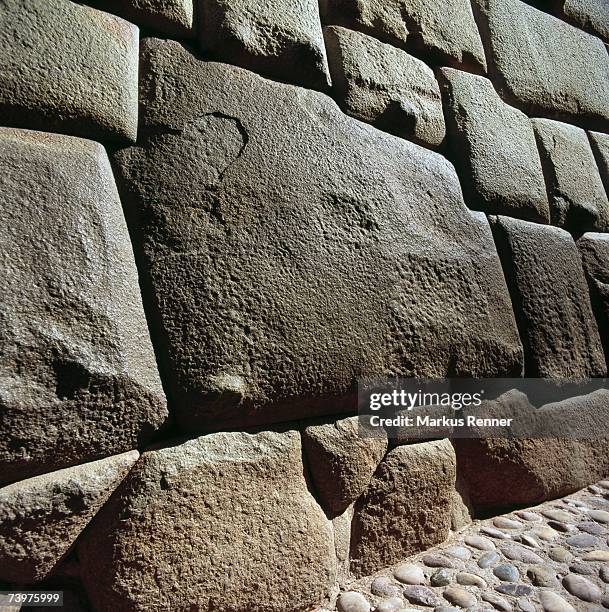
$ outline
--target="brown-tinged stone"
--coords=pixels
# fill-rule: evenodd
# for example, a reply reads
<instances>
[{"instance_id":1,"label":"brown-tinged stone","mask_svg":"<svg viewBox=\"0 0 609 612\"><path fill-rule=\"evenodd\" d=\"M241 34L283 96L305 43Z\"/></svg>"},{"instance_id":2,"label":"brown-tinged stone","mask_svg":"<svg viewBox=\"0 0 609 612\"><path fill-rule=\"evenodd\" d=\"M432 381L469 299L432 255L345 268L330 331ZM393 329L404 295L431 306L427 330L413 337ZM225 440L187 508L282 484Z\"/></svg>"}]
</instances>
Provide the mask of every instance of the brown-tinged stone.
<instances>
[{"instance_id":1,"label":"brown-tinged stone","mask_svg":"<svg viewBox=\"0 0 609 612\"><path fill-rule=\"evenodd\" d=\"M167 610L180 608L301 611L324 603L335 583L336 565L332 527L308 490L303 473L300 437L296 431L282 433L263 432L255 435L240 432L211 434L177 445L145 452L116 493L91 524L78 547L85 585L93 607L97 609Z\"/></svg>"},{"instance_id":2,"label":"brown-tinged stone","mask_svg":"<svg viewBox=\"0 0 609 612\"><path fill-rule=\"evenodd\" d=\"M0 482L8 482L134 449L149 441L166 424L168 413L143 310L131 243L107 155L102 145L80 138L0 127L0 344L3 348L0 357Z\"/></svg>"},{"instance_id":3,"label":"brown-tinged stone","mask_svg":"<svg viewBox=\"0 0 609 612\"><path fill-rule=\"evenodd\" d=\"M448 440L442 440L398 447L390 452L380 465L368 489L355 505L352 533L351 568L356 575L365 575L445 540L450 530L450 511L455 479L454 451Z\"/></svg>"}]
</instances>

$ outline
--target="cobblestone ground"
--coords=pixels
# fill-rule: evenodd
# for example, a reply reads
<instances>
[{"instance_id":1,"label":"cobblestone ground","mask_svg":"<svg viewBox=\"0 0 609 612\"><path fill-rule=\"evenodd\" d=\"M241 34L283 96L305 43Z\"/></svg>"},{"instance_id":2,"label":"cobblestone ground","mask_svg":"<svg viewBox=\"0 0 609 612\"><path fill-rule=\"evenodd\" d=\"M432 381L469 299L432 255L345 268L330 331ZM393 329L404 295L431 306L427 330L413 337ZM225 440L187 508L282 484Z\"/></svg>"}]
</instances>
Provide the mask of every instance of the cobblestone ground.
<instances>
[{"instance_id":1,"label":"cobblestone ground","mask_svg":"<svg viewBox=\"0 0 609 612\"><path fill-rule=\"evenodd\" d=\"M568 497L482 521L477 521L441 545L411 558L405 562L353 583L350 591L340 594L336 609L342 612L407 612L415 610L433 610L437 612L455 612L462 609L481 611L543 611L547 612L598 611L609 608L609 481L603 481Z\"/></svg>"}]
</instances>

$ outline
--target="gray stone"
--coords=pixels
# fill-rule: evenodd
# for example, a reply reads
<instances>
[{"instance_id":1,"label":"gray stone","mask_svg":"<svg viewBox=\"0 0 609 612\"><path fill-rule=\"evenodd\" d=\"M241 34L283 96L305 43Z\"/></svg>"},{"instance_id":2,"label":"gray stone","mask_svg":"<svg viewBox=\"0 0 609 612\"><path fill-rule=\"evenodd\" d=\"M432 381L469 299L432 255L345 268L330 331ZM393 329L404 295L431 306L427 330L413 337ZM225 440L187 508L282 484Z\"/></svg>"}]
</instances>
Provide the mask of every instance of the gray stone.
<instances>
[{"instance_id":1,"label":"gray stone","mask_svg":"<svg viewBox=\"0 0 609 612\"><path fill-rule=\"evenodd\" d=\"M445 108L448 146L461 177L466 201L470 207L492 214L505 214L544 223L550 219L547 193L540 158L531 121L522 112L505 104L499 97L488 79L451 69L442 69L438 72Z\"/></svg>"},{"instance_id":2,"label":"gray stone","mask_svg":"<svg viewBox=\"0 0 609 612\"><path fill-rule=\"evenodd\" d=\"M548 520L547 525L551 528L564 533L571 533L578 530L574 525L560 522L552 520Z\"/></svg>"},{"instance_id":3,"label":"gray stone","mask_svg":"<svg viewBox=\"0 0 609 612\"><path fill-rule=\"evenodd\" d=\"M505 272L511 289L520 328L523 332L523 343L528 350L525 374L532 377L582 378L604 376L607 371L597 326L592 310L580 257L572 237L565 230L498 216L493 225L497 246L501 256L506 265Z\"/></svg>"},{"instance_id":4,"label":"gray stone","mask_svg":"<svg viewBox=\"0 0 609 612\"><path fill-rule=\"evenodd\" d=\"M435 587L448 586L452 581L452 574L445 569L439 569L431 575L430 581L431 585Z\"/></svg>"},{"instance_id":5,"label":"gray stone","mask_svg":"<svg viewBox=\"0 0 609 612\"><path fill-rule=\"evenodd\" d=\"M179 38L192 38L196 35L193 20L193 0L86 0L86 3L99 9L116 14L133 23L145 28Z\"/></svg>"},{"instance_id":6,"label":"gray stone","mask_svg":"<svg viewBox=\"0 0 609 612\"><path fill-rule=\"evenodd\" d=\"M337 610L340 612L369 612L371 608L369 603L363 595L359 593L350 591L352 592L341 593L337 601Z\"/></svg>"},{"instance_id":7,"label":"gray stone","mask_svg":"<svg viewBox=\"0 0 609 612\"><path fill-rule=\"evenodd\" d=\"M104 504L140 455L136 450L120 455L38 476L0 488L0 579L25 584L46 579L66 554L89 521Z\"/></svg>"},{"instance_id":8,"label":"gray stone","mask_svg":"<svg viewBox=\"0 0 609 612\"><path fill-rule=\"evenodd\" d=\"M433 0L321 0L320 5L324 22L362 31L374 37L422 56L426 61L441 65L462 66L477 72L486 71L485 55L470 4L465 0L447 0L439 4Z\"/></svg>"},{"instance_id":9,"label":"gray stone","mask_svg":"<svg viewBox=\"0 0 609 612\"><path fill-rule=\"evenodd\" d=\"M471 558L472 554L470 550L462 546L453 546L443 550L443 553L455 558L463 560L468 560Z\"/></svg>"},{"instance_id":10,"label":"gray stone","mask_svg":"<svg viewBox=\"0 0 609 612\"><path fill-rule=\"evenodd\" d=\"M23 2L19 0L4 0L2 7L3 26L0 30L0 46L4 51L0 59L0 113L3 125L60 132L96 139L135 141L137 130L138 108L138 28L118 17L65 0L46 0L42 2Z\"/></svg>"},{"instance_id":11,"label":"gray stone","mask_svg":"<svg viewBox=\"0 0 609 612\"><path fill-rule=\"evenodd\" d=\"M568 603L565 599L556 593L551 591L541 591L539 595L539 599L544 612L576 612L575 608Z\"/></svg>"},{"instance_id":12,"label":"gray stone","mask_svg":"<svg viewBox=\"0 0 609 612\"><path fill-rule=\"evenodd\" d=\"M571 553L566 549L562 547L556 547L551 549L548 553L549 557L553 560L562 563L566 563L570 561L573 557Z\"/></svg>"},{"instance_id":13,"label":"gray stone","mask_svg":"<svg viewBox=\"0 0 609 612\"><path fill-rule=\"evenodd\" d=\"M520 575L518 569L514 565L510 564L500 564L493 569L493 572L496 577L503 581L511 582L515 582L519 579Z\"/></svg>"},{"instance_id":14,"label":"gray stone","mask_svg":"<svg viewBox=\"0 0 609 612\"><path fill-rule=\"evenodd\" d=\"M542 587L557 588L559 585L556 570L547 565L537 566L529 567L527 571L527 576L535 586Z\"/></svg>"},{"instance_id":15,"label":"gray stone","mask_svg":"<svg viewBox=\"0 0 609 612\"><path fill-rule=\"evenodd\" d=\"M487 538L482 537L474 535L469 535L465 537L465 543L470 546L477 549L487 551L494 551L495 547L494 543Z\"/></svg>"},{"instance_id":16,"label":"gray stone","mask_svg":"<svg viewBox=\"0 0 609 612\"><path fill-rule=\"evenodd\" d=\"M550 204L550 215L552 224L565 228L576 234L594 230L606 232L609 228L609 204L586 132L580 128L563 123L546 119L532 119L535 131L546 179Z\"/></svg>"},{"instance_id":17,"label":"gray stone","mask_svg":"<svg viewBox=\"0 0 609 612\"><path fill-rule=\"evenodd\" d=\"M557 538L560 534L555 530L547 526L537 526L533 528L532 533L538 538L546 542L549 542Z\"/></svg>"},{"instance_id":18,"label":"gray stone","mask_svg":"<svg viewBox=\"0 0 609 612\"><path fill-rule=\"evenodd\" d=\"M317 0L300 0L296 3L289 0L276 0L271 3L261 3L254 0L201 0L200 5L201 16L200 41L202 49L220 61L232 63L268 76L316 89L325 89L330 85L330 80Z\"/></svg>"},{"instance_id":19,"label":"gray stone","mask_svg":"<svg viewBox=\"0 0 609 612\"><path fill-rule=\"evenodd\" d=\"M518 541L532 548L540 548L541 546L538 540L531 536L527 534L523 534L519 536L518 537Z\"/></svg>"},{"instance_id":20,"label":"gray stone","mask_svg":"<svg viewBox=\"0 0 609 612\"><path fill-rule=\"evenodd\" d=\"M443 597L451 603L458 607L465 608L473 607L477 602L476 596L464 589L452 586L444 590Z\"/></svg>"},{"instance_id":21,"label":"gray stone","mask_svg":"<svg viewBox=\"0 0 609 612\"><path fill-rule=\"evenodd\" d=\"M456 568L461 567L462 563L454 559L449 558L441 554L435 553L430 553L422 557L422 562L429 567Z\"/></svg>"},{"instance_id":22,"label":"gray stone","mask_svg":"<svg viewBox=\"0 0 609 612\"><path fill-rule=\"evenodd\" d=\"M609 566L605 565L600 568L599 573L601 580L606 583L609 583Z\"/></svg>"},{"instance_id":23,"label":"gray stone","mask_svg":"<svg viewBox=\"0 0 609 612\"><path fill-rule=\"evenodd\" d=\"M500 549L504 556L509 559L518 561L529 564L543 563L543 559L538 555L530 550L519 545L509 543L511 544L503 544Z\"/></svg>"},{"instance_id":24,"label":"gray stone","mask_svg":"<svg viewBox=\"0 0 609 612\"><path fill-rule=\"evenodd\" d=\"M326 95L269 81L237 67L199 60L176 42L149 39L142 44L142 134L138 146L121 150L114 156L140 253L143 279L153 296L150 315L165 340L158 348L179 423L183 429L229 428L353 410L353 379L394 373L431 376L455 371L493 377L520 371L522 355L505 284L487 223L464 208L455 171L443 157L345 116Z\"/></svg>"},{"instance_id":25,"label":"gray stone","mask_svg":"<svg viewBox=\"0 0 609 612\"><path fill-rule=\"evenodd\" d=\"M609 6L605 0L565 0L563 7L564 14L576 25L602 38L609 44Z\"/></svg>"},{"instance_id":26,"label":"gray stone","mask_svg":"<svg viewBox=\"0 0 609 612\"><path fill-rule=\"evenodd\" d=\"M597 538L589 534L585 533L581 533L570 537L566 539L566 543L570 546L578 548L592 548L597 546L599 542Z\"/></svg>"},{"instance_id":27,"label":"gray stone","mask_svg":"<svg viewBox=\"0 0 609 612\"><path fill-rule=\"evenodd\" d=\"M593 602L599 602L601 598L602 594L601 590L593 583L584 577L572 574L568 574L563 580L562 583L566 590L573 595L584 601Z\"/></svg>"},{"instance_id":28,"label":"gray stone","mask_svg":"<svg viewBox=\"0 0 609 612\"><path fill-rule=\"evenodd\" d=\"M593 509L588 511L588 516L593 520L605 524L609 523L609 512L603 510Z\"/></svg>"},{"instance_id":29,"label":"gray stone","mask_svg":"<svg viewBox=\"0 0 609 612\"><path fill-rule=\"evenodd\" d=\"M324 33L333 87L333 94L342 109L349 114L382 129L424 145L436 147L444 142L446 131L439 87L433 72L425 63L403 51L364 34L340 27L324 27Z\"/></svg>"},{"instance_id":30,"label":"gray stone","mask_svg":"<svg viewBox=\"0 0 609 612\"><path fill-rule=\"evenodd\" d=\"M543 518L538 514L534 512L528 511L517 511L516 514L521 518L526 521L531 522L542 522Z\"/></svg>"},{"instance_id":31,"label":"gray stone","mask_svg":"<svg viewBox=\"0 0 609 612\"><path fill-rule=\"evenodd\" d=\"M458 584L465 586L474 586L480 588L486 588L487 584L485 580L481 577L477 575L471 573L465 572L459 572L456 577Z\"/></svg>"},{"instance_id":32,"label":"gray stone","mask_svg":"<svg viewBox=\"0 0 609 612\"><path fill-rule=\"evenodd\" d=\"M595 522L584 521L577 524L577 528L581 531L597 536L606 534L608 530L601 525Z\"/></svg>"},{"instance_id":33,"label":"gray stone","mask_svg":"<svg viewBox=\"0 0 609 612\"><path fill-rule=\"evenodd\" d=\"M501 612L511 612L513 608L510 603L503 598L499 596L494 593L489 591L482 594L481 596L482 600L486 602L491 604L495 609Z\"/></svg>"},{"instance_id":34,"label":"gray stone","mask_svg":"<svg viewBox=\"0 0 609 612\"><path fill-rule=\"evenodd\" d=\"M506 517L501 516L493 519L493 525L499 529L506 529L511 530L520 529L524 526L522 522Z\"/></svg>"},{"instance_id":35,"label":"gray stone","mask_svg":"<svg viewBox=\"0 0 609 612\"><path fill-rule=\"evenodd\" d=\"M502 583L495 587L497 591L505 595L516 597L525 597L529 596L533 593L533 589L530 586L522 584Z\"/></svg>"},{"instance_id":36,"label":"gray stone","mask_svg":"<svg viewBox=\"0 0 609 612\"><path fill-rule=\"evenodd\" d=\"M478 566L483 569L485 569L495 564L499 560L499 556L497 552L493 551L488 551L490 552L483 553L478 560Z\"/></svg>"},{"instance_id":37,"label":"gray stone","mask_svg":"<svg viewBox=\"0 0 609 612\"><path fill-rule=\"evenodd\" d=\"M583 127L603 125L609 127L609 57L602 41L548 14L518 0L476 0L483 37L488 43L489 71L497 88L505 100L531 115L563 120Z\"/></svg>"},{"instance_id":38,"label":"gray stone","mask_svg":"<svg viewBox=\"0 0 609 612\"><path fill-rule=\"evenodd\" d=\"M609 561L609 551L605 550L595 550L584 554L581 558L585 561Z\"/></svg>"},{"instance_id":39,"label":"gray stone","mask_svg":"<svg viewBox=\"0 0 609 612\"><path fill-rule=\"evenodd\" d=\"M480 528L480 533L496 539L502 540L511 539L511 536L502 531L501 530L486 526Z\"/></svg>"},{"instance_id":40,"label":"gray stone","mask_svg":"<svg viewBox=\"0 0 609 612\"><path fill-rule=\"evenodd\" d=\"M166 424L168 413L143 310L131 244L108 158L102 146L90 141L59 135L0 127L0 175L2 179L0 213L0 344L3 348L0 355L0 482L8 482L126 451L147 443Z\"/></svg>"},{"instance_id":41,"label":"gray stone","mask_svg":"<svg viewBox=\"0 0 609 612\"><path fill-rule=\"evenodd\" d=\"M609 196L609 135L597 132L591 131L588 133L590 142L606 192Z\"/></svg>"},{"instance_id":42,"label":"gray stone","mask_svg":"<svg viewBox=\"0 0 609 612\"><path fill-rule=\"evenodd\" d=\"M391 597L390 599L384 600L379 603L375 608L375 612L412 612L405 608L404 607L404 600L399 597Z\"/></svg>"},{"instance_id":43,"label":"gray stone","mask_svg":"<svg viewBox=\"0 0 609 612\"><path fill-rule=\"evenodd\" d=\"M383 597L393 597L400 596L402 592L402 588L391 581L390 577L381 576L376 578L372 581L370 589L372 594ZM424 575L423 580L424 582Z\"/></svg>"},{"instance_id":44,"label":"gray stone","mask_svg":"<svg viewBox=\"0 0 609 612\"><path fill-rule=\"evenodd\" d=\"M433 590L427 587L423 586L406 585L403 590L403 593L410 603L423 606L434 607L440 606L444 603Z\"/></svg>"},{"instance_id":45,"label":"gray stone","mask_svg":"<svg viewBox=\"0 0 609 612\"><path fill-rule=\"evenodd\" d=\"M554 508L548 508L541 511L544 517L557 522L567 522L572 520L572 515L566 511Z\"/></svg>"},{"instance_id":46,"label":"gray stone","mask_svg":"<svg viewBox=\"0 0 609 612\"><path fill-rule=\"evenodd\" d=\"M453 448L448 439L398 447L390 452L380 465L365 493L356 501L352 530L351 557L351 570L357 576L366 575L445 540L449 534L451 493L455 478L455 460ZM454 564L455 560L445 558L447 562Z\"/></svg>"},{"instance_id":47,"label":"gray stone","mask_svg":"<svg viewBox=\"0 0 609 612\"><path fill-rule=\"evenodd\" d=\"M78 557L83 568L82 575L93 608L133 609L157 611L182 608L258 610L264 608L278 610L295 610L320 605L335 586L336 564L331 524L307 489L302 462L299 432L289 431L284 433L264 432L254 435L238 432L210 434L176 445L145 452L114 495L92 522L78 545Z\"/></svg>"},{"instance_id":48,"label":"gray stone","mask_svg":"<svg viewBox=\"0 0 609 612\"><path fill-rule=\"evenodd\" d=\"M423 570L418 565L410 564L401 564L394 572L394 577L403 584L418 585L425 583L425 576Z\"/></svg>"},{"instance_id":49,"label":"gray stone","mask_svg":"<svg viewBox=\"0 0 609 612\"><path fill-rule=\"evenodd\" d=\"M570 571L582 575L592 575L596 573L596 569L590 565L585 563L579 562L574 562L569 568Z\"/></svg>"},{"instance_id":50,"label":"gray stone","mask_svg":"<svg viewBox=\"0 0 609 612\"><path fill-rule=\"evenodd\" d=\"M386 437L372 438L360 436L357 417L351 417L331 424L310 426L305 429L302 435L307 460L316 490L324 508L333 515L340 514L359 497L368 485L375 471L386 452L388 444Z\"/></svg>"}]
</instances>

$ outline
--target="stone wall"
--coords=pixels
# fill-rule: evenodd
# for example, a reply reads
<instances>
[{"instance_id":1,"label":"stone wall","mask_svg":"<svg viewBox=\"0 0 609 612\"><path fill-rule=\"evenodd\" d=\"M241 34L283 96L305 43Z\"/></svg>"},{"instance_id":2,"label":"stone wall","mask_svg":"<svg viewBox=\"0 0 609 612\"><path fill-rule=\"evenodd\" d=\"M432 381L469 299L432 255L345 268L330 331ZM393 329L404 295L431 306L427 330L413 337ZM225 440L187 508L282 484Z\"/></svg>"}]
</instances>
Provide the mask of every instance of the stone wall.
<instances>
[{"instance_id":1,"label":"stone wall","mask_svg":"<svg viewBox=\"0 0 609 612\"><path fill-rule=\"evenodd\" d=\"M609 444L604 441L509 440L431 441L411 445L358 437L353 386L358 376L605 377L609 350L609 6L605 0L443 0L313 0L258 2L251 0L1 0L0 10L0 451L0 586L62 588L70 610L217 610L286 612L332 606L341 586L440 542L478 515L561 496L609 474ZM571 405L545 407L592 419L607 407L608 397L596 394ZM526 398L511 393L497 401L527 404Z\"/></svg>"}]
</instances>

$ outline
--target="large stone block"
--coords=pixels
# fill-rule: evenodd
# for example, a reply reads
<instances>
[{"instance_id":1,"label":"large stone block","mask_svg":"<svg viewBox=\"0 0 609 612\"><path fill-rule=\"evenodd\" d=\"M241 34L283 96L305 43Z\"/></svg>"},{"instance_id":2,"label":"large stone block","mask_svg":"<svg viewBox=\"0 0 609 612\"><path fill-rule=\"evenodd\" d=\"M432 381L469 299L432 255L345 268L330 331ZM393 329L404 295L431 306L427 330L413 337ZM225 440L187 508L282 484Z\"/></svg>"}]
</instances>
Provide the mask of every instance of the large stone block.
<instances>
[{"instance_id":1,"label":"large stone block","mask_svg":"<svg viewBox=\"0 0 609 612\"><path fill-rule=\"evenodd\" d=\"M52 573L72 546L84 528L104 504L138 458L138 451L131 451L124 454L38 476L0 488L0 579L25 584L45 579Z\"/></svg>"},{"instance_id":2,"label":"large stone block","mask_svg":"<svg viewBox=\"0 0 609 612\"><path fill-rule=\"evenodd\" d=\"M116 14L141 27L180 38L191 38L195 36L193 0L86 0L86 3L99 9Z\"/></svg>"},{"instance_id":3,"label":"large stone block","mask_svg":"<svg viewBox=\"0 0 609 612\"><path fill-rule=\"evenodd\" d=\"M118 17L65 0L46 0L42 2L25 2L21 0L4 0L0 8L0 46L3 50L0 59L0 114L4 125L61 132L101 140L135 141L137 130L138 104L138 28Z\"/></svg>"},{"instance_id":4,"label":"large stone block","mask_svg":"<svg viewBox=\"0 0 609 612\"><path fill-rule=\"evenodd\" d=\"M333 94L344 111L357 118L375 125L379 128L434 148L442 143L446 132L439 86L432 70L424 63L401 50L364 34L340 27L333 26L324 28L324 32L333 86Z\"/></svg>"},{"instance_id":5,"label":"large stone block","mask_svg":"<svg viewBox=\"0 0 609 612\"><path fill-rule=\"evenodd\" d=\"M216 59L232 63L280 80L318 89L327 89L330 81L317 0L276 0L272 2L257 2L253 0L201 0L201 24L200 41L202 48Z\"/></svg>"},{"instance_id":6,"label":"large stone block","mask_svg":"<svg viewBox=\"0 0 609 612\"><path fill-rule=\"evenodd\" d=\"M609 230L609 204L586 132L582 129L566 124L546 119L532 119L539 147L547 183L552 224L580 234L585 231L592 230L604 231Z\"/></svg>"},{"instance_id":7,"label":"large stone block","mask_svg":"<svg viewBox=\"0 0 609 612\"><path fill-rule=\"evenodd\" d=\"M355 504L352 524L350 568L357 577L370 574L383 567L392 564L444 541L448 536L451 525L451 515L456 475L454 450L448 439L396 447L391 451L380 465L370 485L362 497Z\"/></svg>"},{"instance_id":8,"label":"large stone block","mask_svg":"<svg viewBox=\"0 0 609 612\"><path fill-rule=\"evenodd\" d=\"M597 132L589 132L589 138L605 189L607 195L609 196L609 135Z\"/></svg>"},{"instance_id":9,"label":"large stone block","mask_svg":"<svg viewBox=\"0 0 609 612\"><path fill-rule=\"evenodd\" d=\"M503 102L488 79L448 68L438 72L444 99L448 141L451 153L460 172L467 203L470 207L490 213L504 214L545 223L549 222L549 209L543 172L531 122L523 113Z\"/></svg>"},{"instance_id":10,"label":"large stone block","mask_svg":"<svg viewBox=\"0 0 609 612\"><path fill-rule=\"evenodd\" d=\"M331 424L308 426L303 433L303 443L315 488L325 509L334 516L341 514L358 498L368 485L388 447L387 437L367 438L360 435L358 417L352 417Z\"/></svg>"},{"instance_id":11,"label":"large stone block","mask_svg":"<svg viewBox=\"0 0 609 612\"><path fill-rule=\"evenodd\" d=\"M519 0L474 0L479 10L483 36L488 46L489 70L494 83L506 101L522 109L529 114L562 120L586 127L609 126L609 56L602 41L562 21Z\"/></svg>"},{"instance_id":12,"label":"large stone block","mask_svg":"<svg viewBox=\"0 0 609 612\"><path fill-rule=\"evenodd\" d=\"M599 330L604 346L606 360L609 360L609 234L591 233L585 233L577 242L582 257L584 269L588 280L593 305L596 313Z\"/></svg>"},{"instance_id":13,"label":"large stone block","mask_svg":"<svg viewBox=\"0 0 609 612\"><path fill-rule=\"evenodd\" d=\"M601 437L590 440L589 431L606 432L609 409L609 391L598 391L592 394L544 406L540 410L549 414L548 421L561 424L572 434L567 438L556 438L542 437L521 439L499 438L460 439L454 441L459 473L467 483L471 501L478 513L496 512L516 506L533 505L571 493L609 474L609 440ZM499 404L498 409L524 413L536 410L519 391L510 391L489 404ZM577 436L578 427L584 431L588 439Z\"/></svg>"},{"instance_id":14,"label":"large stone block","mask_svg":"<svg viewBox=\"0 0 609 612\"><path fill-rule=\"evenodd\" d=\"M356 377L385 377L387 373L438 376L449 374L507 375L521 372L521 349L504 280L488 225L473 217L464 205L455 171L443 157L345 116L332 100L322 94L272 82L233 66L200 61L177 43L152 40L143 44L143 125L138 145L116 153L115 166L140 251L150 304L159 333L159 346L182 428L222 428L335 413L354 408L353 385Z\"/></svg>"},{"instance_id":15,"label":"large stone block","mask_svg":"<svg viewBox=\"0 0 609 612\"><path fill-rule=\"evenodd\" d=\"M447 0L440 2L433 0L321 0L320 6L324 23L334 24L361 31L383 41L421 55L426 60L435 64L463 67L476 72L486 72L486 62L483 47L469 0Z\"/></svg>"},{"instance_id":16,"label":"large stone block","mask_svg":"<svg viewBox=\"0 0 609 612\"><path fill-rule=\"evenodd\" d=\"M70 137L2 127L0 137L0 344L3 348L0 358L0 483L15 480L135 448L150 439L167 420L167 410L142 306L132 248L108 158L101 144Z\"/></svg>"},{"instance_id":17,"label":"large stone block","mask_svg":"<svg viewBox=\"0 0 609 612\"><path fill-rule=\"evenodd\" d=\"M285 433L219 433L189 441L185 443L144 453L116 493L91 524L78 548L85 584L94 608L150 611L176 609L271 611L282 612L308 610L327 599L337 577L332 525L307 489L303 472L299 432Z\"/></svg>"},{"instance_id":18,"label":"large stone block","mask_svg":"<svg viewBox=\"0 0 609 612\"><path fill-rule=\"evenodd\" d=\"M605 0L564 0L563 10L566 17L571 20L580 27L602 38L609 43L609 3Z\"/></svg>"},{"instance_id":19,"label":"large stone block","mask_svg":"<svg viewBox=\"0 0 609 612\"><path fill-rule=\"evenodd\" d=\"M580 256L572 237L564 230L504 217L494 219L493 228L499 253L503 263L525 351L525 375L530 377L581 378L604 376L607 370L597 326L593 314Z\"/></svg>"}]
</instances>

